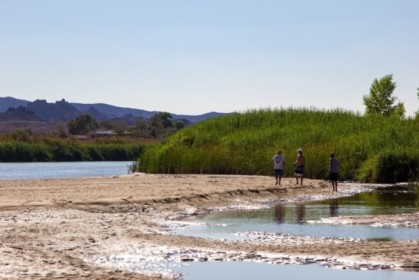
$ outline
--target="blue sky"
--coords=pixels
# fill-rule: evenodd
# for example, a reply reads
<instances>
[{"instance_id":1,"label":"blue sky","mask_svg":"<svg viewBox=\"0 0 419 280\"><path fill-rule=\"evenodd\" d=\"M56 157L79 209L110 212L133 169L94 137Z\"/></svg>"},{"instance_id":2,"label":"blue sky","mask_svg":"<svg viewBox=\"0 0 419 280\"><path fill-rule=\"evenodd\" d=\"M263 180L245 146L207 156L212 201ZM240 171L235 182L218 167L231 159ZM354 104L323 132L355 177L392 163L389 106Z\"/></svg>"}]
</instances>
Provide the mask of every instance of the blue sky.
<instances>
[{"instance_id":1,"label":"blue sky","mask_svg":"<svg viewBox=\"0 0 419 280\"><path fill-rule=\"evenodd\" d=\"M0 97L10 96L31 101L42 98L52 103L63 98L71 102L92 103L106 103L124 107L163 111L179 114L200 114L212 111L228 112L262 108L315 107L321 109L340 108L358 112L364 112L362 97L367 94L374 79L391 73L397 85L394 95L405 104L408 114L412 115L419 107L417 92L419 85L419 0L291 0L287 1L243 0L119 0L36 0L0 0Z\"/></svg>"}]
</instances>

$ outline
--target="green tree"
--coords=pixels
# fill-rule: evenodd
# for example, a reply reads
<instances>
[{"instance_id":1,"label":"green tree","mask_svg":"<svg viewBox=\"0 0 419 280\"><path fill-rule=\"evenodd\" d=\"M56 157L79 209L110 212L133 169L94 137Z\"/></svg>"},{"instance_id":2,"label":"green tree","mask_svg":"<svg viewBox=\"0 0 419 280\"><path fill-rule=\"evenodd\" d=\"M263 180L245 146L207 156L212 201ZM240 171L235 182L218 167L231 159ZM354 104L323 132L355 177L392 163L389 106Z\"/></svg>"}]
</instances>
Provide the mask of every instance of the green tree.
<instances>
[{"instance_id":1,"label":"green tree","mask_svg":"<svg viewBox=\"0 0 419 280\"><path fill-rule=\"evenodd\" d=\"M160 112L156 114L151 118L151 123L152 127L158 128L159 127L167 128L169 127L173 127L173 122L171 114L167 112Z\"/></svg>"},{"instance_id":2,"label":"green tree","mask_svg":"<svg viewBox=\"0 0 419 280\"><path fill-rule=\"evenodd\" d=\"M396 104L395 103L397 99L393 94L396 87L396 83L392 81L393 76L390 74L385 76L378 80L376 78L373 82L370 88L370 94L363 97L364 104L366 107L366 115L381 115L385 116L396 115L403 117L405 112L404 104L400 102Z\"/></svg>"},{"instance_id":3,"label":"green tree","mask_svg":"<svg viewBox=\"0 0 419 280\"><path fill-rule=\"evenodd\" d=\"M419 108L416 112L416 118L418 118L419 116ZM417 88L417 95L419 101L419 88Z\"/></svg>"},{"instance_id":4,"label":"green tree","mask_svg":"<svg viewBox=\"0 0 419 280\"><path fill-rule=\"evenodd\" d=\"M166 136L172 134L175 129L171 114L167 112L160 112L153 115L154 116L150 118L150 136L156 138L161 138L168 137Z\"/></svg>"},{"instance_id":5,"label":"green tree","mask_svg":"<svg viewBox=\"0 0 419 280\"><path fill-rule=\"evenodd\" d=\"M178 120L177 120L174 125L175 126L177 130L183 129L185 126L185 125L182 121Z\"/></svg>"},{"instance_id":6,"label":"green tree","mask_svg":"<svg viewBox=\"0 0 419 280\"><path fill-rule=\"evenodd\" d=\"M83 114L68 123L69 132L74 135L81 135L86 134L90 132L98 127L97 121L89 114Z\"/></svg>"},{"instance_id":7,"label":"green tree","mask_svg":"<svg viewBox=\"0 0 419 280\"><path fill-rule=\"evenodd\" d=\"M113 125L113 130L119 135L124 135L125 131L128 129L128 125L124 122L122 121L118 121L120 122L115 122Z\"/></svg>"}]
</instances>

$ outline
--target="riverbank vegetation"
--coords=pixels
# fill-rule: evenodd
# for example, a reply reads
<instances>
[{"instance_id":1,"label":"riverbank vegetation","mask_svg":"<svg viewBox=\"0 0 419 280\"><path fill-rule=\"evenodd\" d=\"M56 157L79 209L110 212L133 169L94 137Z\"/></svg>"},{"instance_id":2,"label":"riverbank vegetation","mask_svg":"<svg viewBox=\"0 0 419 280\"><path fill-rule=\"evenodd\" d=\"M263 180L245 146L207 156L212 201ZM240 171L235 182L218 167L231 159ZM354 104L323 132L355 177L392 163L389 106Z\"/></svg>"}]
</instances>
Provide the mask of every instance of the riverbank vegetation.
<instances>
[{"instance_id":1,"label":"riverbank vegetation","mask_svg":"<svg viewBox=\"0 0 419 280\"><path fill-rule=\"evenodd\" d=\"M145 146L150 144L159 143L168 136L183 128L189 122L182 120L173 121L170 113L161 112L156 114L148 120L139 119L131 125L121 120L107 121L99 122L89 114L81 115L68 123L68 132L64 126L60 127L59 131L54 133L39 133L35 132L30 129L18 130L8 133L4 133L0 134L0 162L31 162L64 161L128 161L137 159L143 151Z\"/></svg>"},{"instance_id":2,"label":"riverbank vegetation","mask_svg":"<svg viewBox=\"0 0 419 280\"><path fill-rule=\"evenodd\" d=\"M75 138L68 138L64 139L47 136L33 136L21 131L18 131L7 136L3 135L0 139L0 162L27 162L72 161L128 161L133 160L140 156L143 151L145 146L148 145L147 141L140 141L134 139L125 137L116 137L105 139L78 140Z\"/></svg>"},{"instance_id":3,"label":"riverbank vegetation","mask_svg":"<svg viewBox=\"0 0 419 280\"><path fill-rule=\"evenodd\" d=\"M396 115L388 117L376 114L363 116L355 113L341 110L323 111L311 109L261 109L227 115L207 120L186 128L169 137L164 144L148 146L133 166L133 170L152 173L246 174L265 175L272 175L272 158L278 149L282 150L286 160L284 176L293 176L294 162L297 148L303 148L306 159L306 178L327 179L329 155L333 150L340 162L340 180L359 180L365 182L397 182L417 179L419 164L419 119L403 119Z\"/></svg>"}]
</instances>

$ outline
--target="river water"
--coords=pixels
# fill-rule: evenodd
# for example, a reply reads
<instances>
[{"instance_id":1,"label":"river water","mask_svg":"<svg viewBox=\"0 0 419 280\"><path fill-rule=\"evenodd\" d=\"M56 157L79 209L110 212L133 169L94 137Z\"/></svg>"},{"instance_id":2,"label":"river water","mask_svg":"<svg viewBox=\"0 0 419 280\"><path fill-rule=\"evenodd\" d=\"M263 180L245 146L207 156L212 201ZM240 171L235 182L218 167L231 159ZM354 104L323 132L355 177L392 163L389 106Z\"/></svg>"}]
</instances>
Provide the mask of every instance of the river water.
<instances>
[{"instance_id":1,"label":"river water","mask_svg":"<svg viewBox=\"0 0 419 280\"><path fill-rule=\"evenodd\" d=\"M350 238L370 239L386 241L391 240L419 240L419 229L415 227L398 227L378 224L361 226L357 225L334 224L328 221L336 217L391 214L416 213L419 209L418 189L413 187L399 188L392 190L387 188L367 193L360 193L349 197L301 203L279 203L267 209L251 210L240 210L216 212L192 222L188 221L188 225L175 230L176 234L209 238L233 240L248 239L249 235L239 233L259 232L285 234L300 236ZM370 271L332 269L321 267L317 265L277 265L262 263L238 262L209 262L205 263L195 262L177 270L183 274L183 280L230 279L228 280L279 279L287 278L296 279L348 280L377 279L402 280L419 278L419 272L409 272L380 270Z\"/></svg>"},{"instance_id":2,"label":"river water","mask_svg":"<svg viewBox=\"0 0 419 280\"><path fill-rule=\"evenodd\" d=\"M373 192L357 194L353 196L327 200L301 203L279 203L268 209L226 211L213 213L187 226L177 230L178 234L210 238L236 240L242 237L236 233L245 232L265 232L317 237L352 238L388 240L419 240L419 229L414 227L395 227L376 224L372 226L366 225L356 225L334 224L329 218L334 217L412 213L419 211L419 202L416 190L404 188L400 190L378 190Z\"/></svg>"},{"instance_id":3,"label":"river water","mask_svg":"<svg viewBox=\"0 0 419 280\"><path fill-rule=\"evenodd\" d=\"M211 262L201 263L203 262L185 266L179 270L185 276L181 279L188 280L280 280L287 279L310 280L320 279L323 280L388 280L418 280L419 273L415 272L385 271L381 270L377 271L344 270L325 268L315 265L279 265L245 262Z\"/></svg>"},{"instance_id":4,"label":"river water","mask_svg":"<svg viewBox=\"0 0 419 280\"><path fill-rule=\"evenodd\" d=\"M85 177L110 176L128 174L132 161L101 161L99 162L53 162L7 163L0 163L0 180L12 179L10 180L19 179L37 179L60 178L76 178Z\"/></svg>"}]
</instances>

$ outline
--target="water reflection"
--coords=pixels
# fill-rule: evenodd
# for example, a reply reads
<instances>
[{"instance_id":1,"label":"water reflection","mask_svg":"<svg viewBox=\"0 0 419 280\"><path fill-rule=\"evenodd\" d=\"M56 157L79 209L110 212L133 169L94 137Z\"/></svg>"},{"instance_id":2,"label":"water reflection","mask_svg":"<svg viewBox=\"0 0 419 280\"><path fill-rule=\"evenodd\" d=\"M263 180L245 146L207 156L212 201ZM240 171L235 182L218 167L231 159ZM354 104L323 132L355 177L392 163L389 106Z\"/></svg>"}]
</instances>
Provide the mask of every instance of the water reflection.
<instances>
[{"instance_id":1,"label":"water reflection","mask_svg":"<svg viewBox=\"0 0 419 280\"><path fill-rule=\"evenodd\" d=\"M284 204L280 203L279 203L274 206L274 221L279 224L285 223L286 222L286 218L287 208ZM297 224L302 224L306 223L306 204L304 203L299 203L295 204L295 219ZM335 217L339 216L339 204L338 199L332 199L327 202L329 203L330 217Z\"/></svg>"},{"instance_id":2,"label":"water reflection","mask_svg":"<svg viewBox=\"0 0 419 280\"><path fill-rule=\"evenodd\" d=\"M281 224L285 222L286 210L286 209L283 204L279 203L280 204L275 205L274 210L274 215L275 215L274 219L277 223Z\"/></svg>"},{"instance_id":3,"label":"water reflection","mask_svg":"<svg viewBox=\"0 0 419 280\"><path fill-rule=\"evenodd\" d=\"M339 206L338 201L337 199L331 199L330 202L329 206L330 212L330 217L337 217L338 215L338 210Z\"/></svg>"},{"instance_id":4,"label":"water reflection","mask_svg":"<svg viewBox=\"0 0 419 280\"><path fill-rule=\"evenodd\" d=\"M361 193L354 196L353 197L341 198L339 200L340 205L348 206L351 205L361 205L370 209L370 215L381 214L399 214L403 212L416 212L419 208L418 190L405 187L393 187L395 188L379 189L377 191L366 193ZM323 202L328 204L328 201Z\"/></svg>"},{"instance_id":5,"label":"water reflection","mask_svg":"<svg viewBox=\"0 0 419 280\"><path fill-rule=\"evenodd\" d=\"M225 238L238 238L231 234L239 232L261 231L290 234L302 236L331 237L342 238L347 237L383 240L419 240L419 232L417 228L384 226L350 225L330 223L327 218L335 217L392 214L416 213L419 209L418 196L418 189L395 191L379 190L369 193L362 193L354 196L328 200L296 203L279 203L269 209L253 210L223 211L214 213L205 217L204 221L209 226L194 226L183 228L180 234L204 237ZM229 226L216 226L221 224Z\"/></svg>"},{"instance_id":6,"label":"water reflection","mask_svg":"<svg viewBox=\"0 0 419 280\"><path fill-rule=\"evenodd\" d=\"M287 207L280 203L275 205L274 210L274 221L275 221L279 224L285 223L286 221L286 211ZM305 219L305 204L303 203L299 203L295 205L295 212L296 222L299 224L304 224L306 220Z\"/></svg>"},{"instance_id":7,"label":"water reflection","mask_svg":"<svg viewBox=\"0 0 419 280\"><path fill-rule=\"evenodd\" d=\"M297 203L299 204L296 204L296 214L297 220L296 220L298 224L304 224L305 222L305 204L301 203Z\"/></svg>"}]
</instances>

